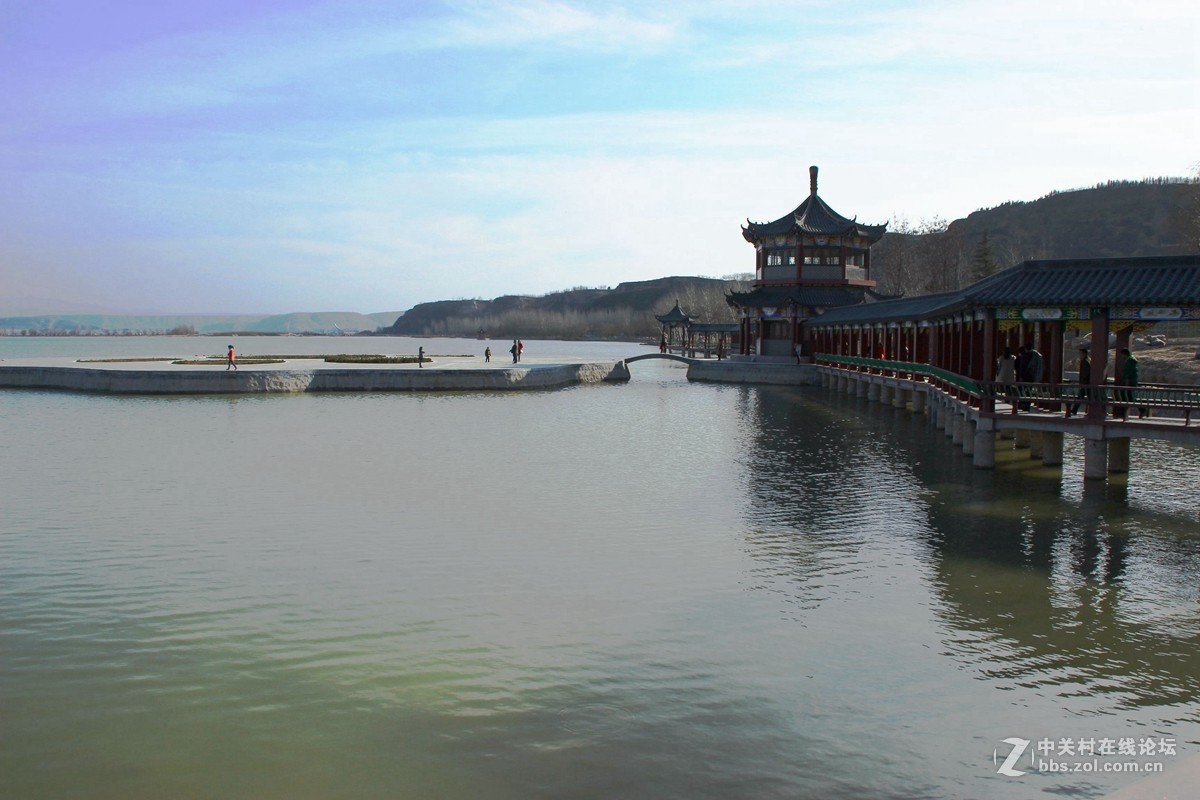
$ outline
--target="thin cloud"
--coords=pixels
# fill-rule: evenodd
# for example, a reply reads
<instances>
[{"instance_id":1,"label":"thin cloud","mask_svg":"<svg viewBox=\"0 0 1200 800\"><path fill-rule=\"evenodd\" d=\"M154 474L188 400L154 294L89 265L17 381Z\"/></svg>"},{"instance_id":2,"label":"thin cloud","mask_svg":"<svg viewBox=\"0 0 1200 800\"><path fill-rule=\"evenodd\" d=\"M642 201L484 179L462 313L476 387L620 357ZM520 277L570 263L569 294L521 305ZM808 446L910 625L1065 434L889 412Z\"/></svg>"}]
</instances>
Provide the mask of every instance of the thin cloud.
<instances>
[{"instance_id":1,"label":"thin cloud","mask_svg":"<svg viewBox=\"0 0 1200 800\"><path fill-rule=\"evenodd\" d=\"M120 36L62 67L40 57L19 60L42 71L1 77L0 174L0 283L32 296L49 275L68 301L105 297L114 305L227 310L229 282L237 283L239 307L272 312L321 307L400 307L444 297L544 292L577 284L606 284L667 274L725 274L747 270L753 256L738 232L744 219L774 219L804 199L809 164L821 165L821 195L842 213L879 223L900 212L911 218L961 216L976 208L1110 179L1184 173L1197 158L1195 19L1189 7L1151 0L1129 18L1117 4L1071 6L1031 2L910 4L651 2L634 5L518 0L511 2L281 4L283 12L230 12L223 24L161 26L164 36Z\"/></svg>"}]
</instances>

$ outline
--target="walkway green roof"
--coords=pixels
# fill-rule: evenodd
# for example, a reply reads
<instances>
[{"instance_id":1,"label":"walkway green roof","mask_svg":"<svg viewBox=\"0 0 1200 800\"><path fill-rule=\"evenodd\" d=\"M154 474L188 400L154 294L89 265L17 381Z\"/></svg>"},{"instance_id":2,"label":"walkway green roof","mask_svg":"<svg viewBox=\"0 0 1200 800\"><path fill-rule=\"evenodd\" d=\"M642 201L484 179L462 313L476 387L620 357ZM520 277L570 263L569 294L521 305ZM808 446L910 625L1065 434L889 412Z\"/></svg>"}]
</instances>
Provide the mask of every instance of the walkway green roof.
<instances>
[{"instance_id":1,"label":"walkway green roof","mask_svg":"<svg viewBox=\"0 0 1200 800\"><path fill-rule=\"evenodd\" d=\"M914 297L885 300L870 304L831 308L814 322L822 325L930 319L968 308L986 307L1125 306L1200 306L1200 255L1027 261L988 277L959 291Z\"/></svg>"},{"instance_id":2,"label":"walkway green roof","mask_svg":"<svg viewBox=\"0 0 1200 800\"><path fill-rule=\"evenodd\" d=\"M966 288L963 293L965 302L971 305L1045 306L1068 305L1087 306L1124 305L1200 305L1200 254L1191 256L1027 261Z\"/></svg>"}]
</instances>

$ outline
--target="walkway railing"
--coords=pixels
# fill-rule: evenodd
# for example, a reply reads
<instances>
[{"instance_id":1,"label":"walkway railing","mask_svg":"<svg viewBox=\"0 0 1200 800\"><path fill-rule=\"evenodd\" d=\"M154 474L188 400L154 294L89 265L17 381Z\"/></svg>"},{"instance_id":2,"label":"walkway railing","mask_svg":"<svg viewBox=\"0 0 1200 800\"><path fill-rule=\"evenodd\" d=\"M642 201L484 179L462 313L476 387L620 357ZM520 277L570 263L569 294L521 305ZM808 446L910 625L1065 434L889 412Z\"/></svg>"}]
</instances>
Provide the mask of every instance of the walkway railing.
<instances>
[{"instance_id":1,"label":"walkway railing","mask_svg":"<svg viewBox=\"0 0 1200 800\"><path fill-rule=\"evenodd\" d=\"M1110 383L1102 386L1082 386L1078 384L1020 383L1002 383L995 381L977 381L968 377L926 364L837 355L817 354L814 358L817 364L863 373L929 384L976 408L983 408L985 401L1008 403L1013 414L1023 410L1069 411L1078 406L1083 412L1102 405L1105 411L1120 416L1144 412L1152 416L1154 409L1182 412L1185 426L1189 424L1192 412L1200 412L1200 386L1155 384L1142 384L1134 388Z\"/></svg>"}]
</instances>

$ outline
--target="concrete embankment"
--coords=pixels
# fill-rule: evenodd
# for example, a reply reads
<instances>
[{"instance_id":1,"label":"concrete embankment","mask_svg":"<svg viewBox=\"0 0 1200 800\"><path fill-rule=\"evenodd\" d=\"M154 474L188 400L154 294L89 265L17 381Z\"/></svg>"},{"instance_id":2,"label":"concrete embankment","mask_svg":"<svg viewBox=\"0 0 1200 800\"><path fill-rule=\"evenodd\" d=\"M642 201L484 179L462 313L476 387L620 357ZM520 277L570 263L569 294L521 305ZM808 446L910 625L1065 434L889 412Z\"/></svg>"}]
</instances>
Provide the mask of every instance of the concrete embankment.
<instances>
[{"instance_id":1,"label":"concrete embankment","mask_svg":"<svg viewBox=\"0 0 1200 800\"><path fill-rule=\"evenodd\" d=\"M697 381L732 383L797 385L820 385L821 377L815 366L810 364L780 363L769 363L727 360L719 361L702 361L696 360L689 365L687 374L688 380Z\"/></svg>"},{"instance_id":2,"label":"concrete embankment","mask_svg":"<svg viewBox=\"0 0 1200 800\"><path fill-rule=\"evenodd\" d=\"M629 380L630 372L623 362L550 365L496 369L354 369L320 368L308 370L257 370L246 368L235 371L204 369L161 368L144 370L43 366L0 366L0 388L42 389L113 394L229 394L252 393L513 390L551 389L580 384Z\"/></svg>"}]
</instances>

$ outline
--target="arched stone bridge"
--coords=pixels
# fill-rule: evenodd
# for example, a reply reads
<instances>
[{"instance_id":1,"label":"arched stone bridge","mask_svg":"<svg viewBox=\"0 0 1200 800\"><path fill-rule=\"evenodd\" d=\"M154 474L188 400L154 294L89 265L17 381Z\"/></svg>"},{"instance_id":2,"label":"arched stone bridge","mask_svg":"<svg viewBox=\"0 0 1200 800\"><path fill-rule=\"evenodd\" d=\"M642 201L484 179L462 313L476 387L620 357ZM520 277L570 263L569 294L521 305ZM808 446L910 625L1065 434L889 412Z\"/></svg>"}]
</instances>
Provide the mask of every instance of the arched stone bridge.
<instances>
[{"instance_id":1,"label":"arched stone bridge","mask_svg":"<svg viewBox=\"0 0 1200 800\"><path fill-rule=\"evenodd\" d=\"M626 364L630 364L639 361L649 359L663 359L676 361L690 365L696 360L690 358L678 355L666 353L647 353L624 359Z\"/></svg>"}]
</instances>

